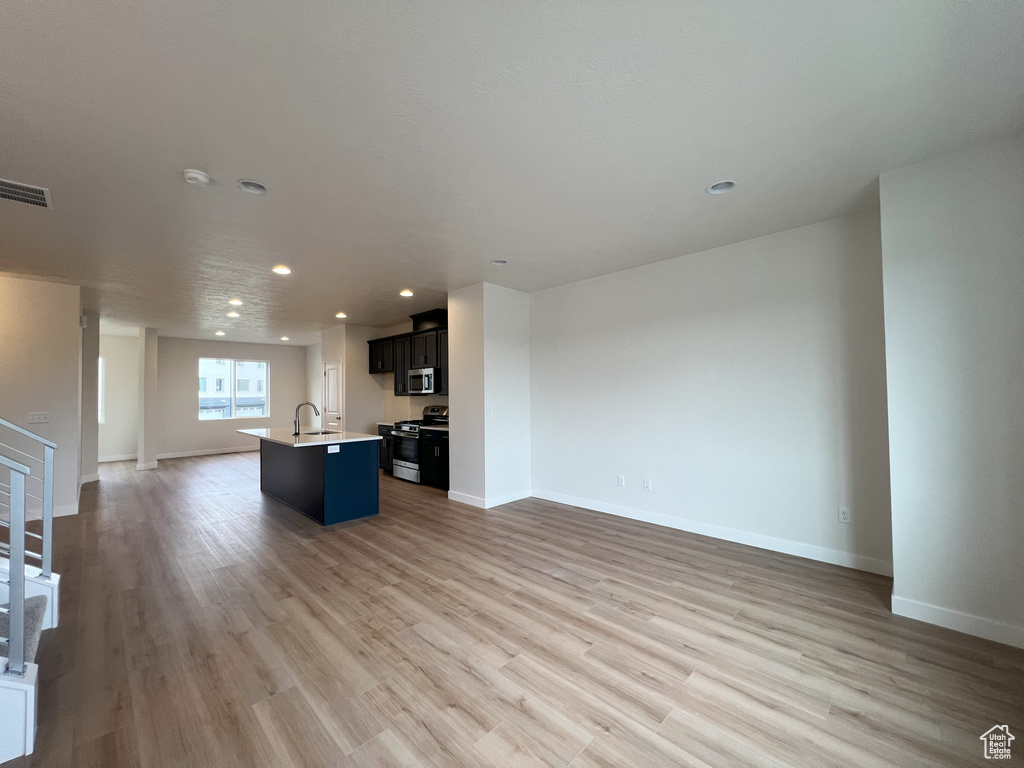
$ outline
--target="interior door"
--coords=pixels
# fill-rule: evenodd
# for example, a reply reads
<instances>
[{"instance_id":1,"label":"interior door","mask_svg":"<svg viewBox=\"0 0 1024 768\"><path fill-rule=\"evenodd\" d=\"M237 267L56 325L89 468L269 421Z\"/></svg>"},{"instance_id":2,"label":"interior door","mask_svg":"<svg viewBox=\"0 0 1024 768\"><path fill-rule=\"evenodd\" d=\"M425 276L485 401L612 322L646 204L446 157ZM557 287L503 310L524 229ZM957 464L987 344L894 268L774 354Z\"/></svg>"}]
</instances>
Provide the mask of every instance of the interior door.
<instances>
[{"instance_id":1,"label":"interior door","mask_svg":"<svg viewBox=\"0 0 1024 768\"><path fill-rule=\"evenodd\" d=\"M324 363L323 414L323 423L325 429L343 430L341 406L342 397L341 386L341 364L337 361Z\"/></svg>"}]
</instances>

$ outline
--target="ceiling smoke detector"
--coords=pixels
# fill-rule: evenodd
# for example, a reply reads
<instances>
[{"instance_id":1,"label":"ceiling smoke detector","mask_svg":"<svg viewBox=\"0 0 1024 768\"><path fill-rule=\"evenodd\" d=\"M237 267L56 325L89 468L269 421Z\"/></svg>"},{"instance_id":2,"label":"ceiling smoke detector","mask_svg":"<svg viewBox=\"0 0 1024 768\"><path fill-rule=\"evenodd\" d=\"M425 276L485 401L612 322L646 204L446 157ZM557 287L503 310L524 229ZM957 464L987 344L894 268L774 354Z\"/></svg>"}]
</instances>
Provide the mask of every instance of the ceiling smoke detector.
<instances>
[{"instance_id":1,"label":"ceiling smoke detector","mask_svg":"<svg viewBox=\"0 0 1024 768\"><path fill-rule=\"evenodd\" d=\"M208 174L200 170L194 169L184 169L183 174L184 180L191 185L201 186L205 186L209 184L210 178Z\"/></svg>"},{"instance_id":2,"label":"ceiling smoke detector","mask_svg":"<svg viewBox=\"0 0 1024 768\"><path fill-rule=\"evenodd\" d=\"M243 191L252 194L259 195L263 195L267 194L268 190L266 186L256 181L248 179L239 179L237 182L238 187Z\"/></svg>"}]
</instances>

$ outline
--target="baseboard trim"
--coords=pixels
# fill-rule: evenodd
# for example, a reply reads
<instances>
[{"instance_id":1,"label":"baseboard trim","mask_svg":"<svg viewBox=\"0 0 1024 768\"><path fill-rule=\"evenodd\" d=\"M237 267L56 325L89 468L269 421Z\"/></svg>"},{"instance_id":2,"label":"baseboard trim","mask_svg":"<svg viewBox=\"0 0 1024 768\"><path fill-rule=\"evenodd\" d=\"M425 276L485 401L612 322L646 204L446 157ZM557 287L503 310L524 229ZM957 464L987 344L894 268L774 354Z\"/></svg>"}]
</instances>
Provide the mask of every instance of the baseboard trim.
<instances>
[{"instance_id":1,"label":"baseboard trim","mask_svg":"<svg viewBox=\"0 0 1024 768\"><path fill-rule=\"evenodd\" d=\"M478 497L453 491L448 491L448 499L476 507L486 509L486 504L485 499Z\"/></svg>"},{"instance_id":2,"label":"baseboard trim","mask_svg":"<svg viewBox=\"0 0 1024 768\"><path fill-rule=\"evenodd\" d=\"M534 489L532 495L537 498L649 523L732 542L887 576L892 576L892 563L888 561L794 541L709 524L691 520L554 492Z\"/></svg>"},{"instance_id":3,"label":"baseboard trim","mask_svg":"<svg viewBox=\"0 0 1024 768\"><path fill-rule=\"evenodd\" d=\"M1019 648L1024 648L1024 627L1009 624L995 620L923 602L900 597L893 595L891 599L894 614L961 632Z\"/></svg>"},{"instance_id":4,"label":"baseboard trim","mask_svg":"<svg viewBox=\"0 0 1024 768\"><path fill-rule=\"evenodd\" d=\"M105 463L132 460L137 460L137 453L129 453L131 454L113 455L98 458L98 463Z\"/></svg>"},{"instance_id":5,"label":"baseboard trim","mask_svg":"<svg viewBox=\"0 0 1024 768\"><path fill-rule=\"evenodd\" d=\"M135 469L140 471L156 469L159 464L155 461L143 464L137 464Z\"/></svg>"},{"instance_id":6,"label":"baseboard trim","mask_svg":"<svg viewBox=\"0 0 1024 768\"><path fill-rule=\"evenodd\" d=\"M531 491L527 490L484 498L478 497L449 490L448 497L451 500L466 504L483 509L488 509L523 499L528 498L533 495Z\"/></svg>"},{"instance_id":7,"label":"baseboard trim","mask_svg":"<svg viewBox=\"0 0 1024 768\"><path fill-rule=\"evenodd\" d=\"M80 484L84 484L97 481L101 478L98 473L96 474L84 475L81 477Z\"/></svg>"},{"instance_id":8,"label":"baseboard trim","mask_svg":"<svg viewBox=\"0 0 1024 768\"><path fill-rule=\"evenodd\" d=\"M207 449L188 451L161 453L156 456L158 460L182 458L224 454L244 452L253 452L259 450L259 445L253 446L252 444L242 447L238 447Z\"/></svg>"},{"instance_id":9,"label":"baseboard trim","mask_svg":"<svg viewBox=\"0 0 1024 768\"><path fill-rule=\"evenodd\" d=\"M488 497L485 501L485 508L487 509L528 498L533 495L531 490L524 490L501 495Z\"/></svg>"},{"instance_id":10,"label":"baseboard trim","mask_svg":"<svg viewBox=\"0 0 1024 768\"><path fill-rule=\"evenodd\" d=\"M70 505L64 505L54 506L53 513L55 517L69 516L78 514L79 509L77 504L72 504Z\"/></svg>"}]
</instances>

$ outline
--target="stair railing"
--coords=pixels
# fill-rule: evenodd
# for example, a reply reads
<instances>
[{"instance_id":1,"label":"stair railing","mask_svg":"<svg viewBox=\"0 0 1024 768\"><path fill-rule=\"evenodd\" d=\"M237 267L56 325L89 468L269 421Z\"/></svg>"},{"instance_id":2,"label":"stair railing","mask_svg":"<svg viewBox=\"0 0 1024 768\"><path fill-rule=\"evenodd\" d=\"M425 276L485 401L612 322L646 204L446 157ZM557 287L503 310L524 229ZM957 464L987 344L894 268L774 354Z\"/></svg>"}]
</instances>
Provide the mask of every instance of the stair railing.
<instances>
[{"instance_id":1,"label":"stair railing","mask_svg":"<svg viewBox=\"0 0 1024 768\"><path fill-rule=\"evenodd\" d=\"M9 496L10 520L8 525L10 529L8 585L9 593L9 607L0 610L9 614L9 637L1 638L8 643L8 659L4 675L23 676L25 672L25 562L26 555L25 536L26 479L30 474L30 467L0 455L0 466L9 470Z\"/></svg>"},{"instance_id":2,"label":"stair railing","mask_svg":"<svg viewBox=\"0 0 1024 768\"><path fill-rule=\"evenodd\" d=\"M4 427L39 444L42 448L42 458L19 449L0 440L0 456L5 452L16 454L22 458L14 459L19 462L27 460L39 464L35 472L28 473L24 479L39 483L32 488L41 492L41 496L26 489L24 496L42 502L42 535L27 532L27 536L41 541L41 553L29 552L29 556L39 561L43 577L49 579L52 574L53 510L53 486L55 445L56 444L0 417L0 427ZM13 488L0 481L0 508L12 506L14 496ZM6 522L0 520L0 526L11 527ZM10 548L0 542L0 550ZM13 543L14 533L12 528L11 539ZM11 501L4 501L9 496Z\"/></svg>"}]
</instances>

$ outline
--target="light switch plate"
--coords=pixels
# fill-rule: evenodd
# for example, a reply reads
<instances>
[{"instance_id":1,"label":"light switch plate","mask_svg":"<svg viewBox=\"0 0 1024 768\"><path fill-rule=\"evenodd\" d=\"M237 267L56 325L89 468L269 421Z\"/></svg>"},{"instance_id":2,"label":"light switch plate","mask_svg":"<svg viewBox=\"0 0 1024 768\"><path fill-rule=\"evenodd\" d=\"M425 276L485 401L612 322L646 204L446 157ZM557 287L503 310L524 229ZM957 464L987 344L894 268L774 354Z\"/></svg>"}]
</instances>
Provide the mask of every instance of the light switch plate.
<instances>
[{"instance_id":1,"label":"light switch plate","mask_svg":"<svg viewBox=\"0 0 1024 768\"><path fill-rule=\"evenodd\" d=\"M332 453L340 453L340 445L328 445L327 448L327 453L331 454Z\"/></svg>"},{"instance_id":2,"label":"light switch plate","mask_svg":"<svg viewBox=\"0 0 1024 768\"><path fill-rule=\"evenodd\" d=\"M27 414L28 418L27 421L31 424L37 424L50 423L50 412L33 412Z\"/></svg>"}]
</instances>

